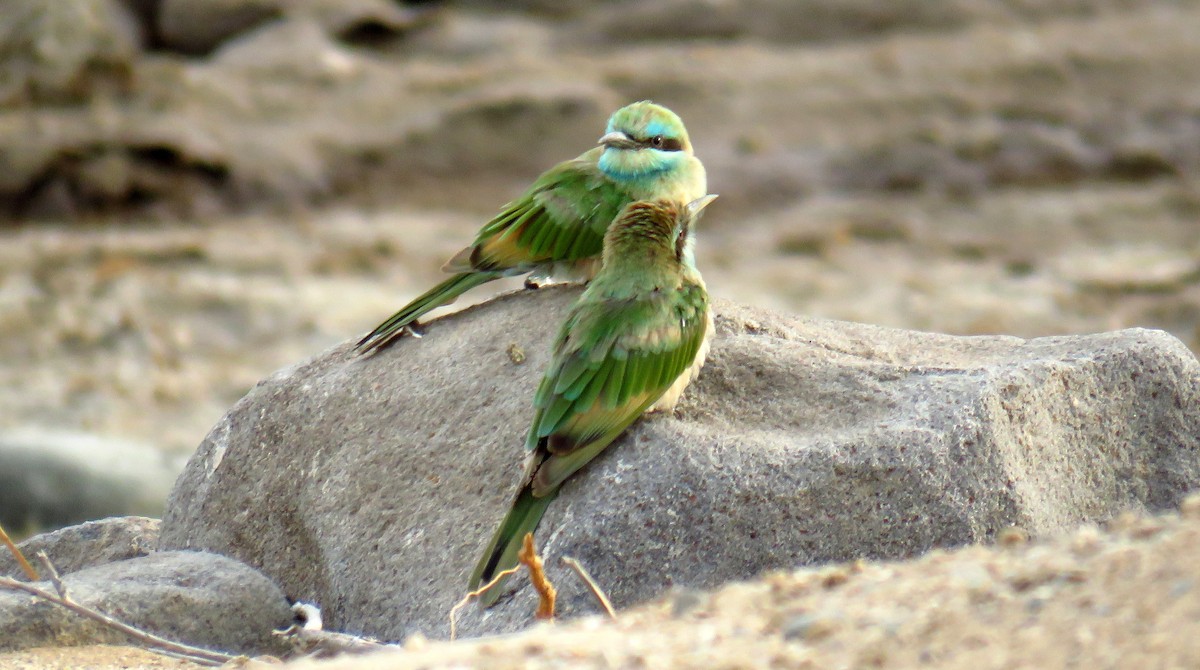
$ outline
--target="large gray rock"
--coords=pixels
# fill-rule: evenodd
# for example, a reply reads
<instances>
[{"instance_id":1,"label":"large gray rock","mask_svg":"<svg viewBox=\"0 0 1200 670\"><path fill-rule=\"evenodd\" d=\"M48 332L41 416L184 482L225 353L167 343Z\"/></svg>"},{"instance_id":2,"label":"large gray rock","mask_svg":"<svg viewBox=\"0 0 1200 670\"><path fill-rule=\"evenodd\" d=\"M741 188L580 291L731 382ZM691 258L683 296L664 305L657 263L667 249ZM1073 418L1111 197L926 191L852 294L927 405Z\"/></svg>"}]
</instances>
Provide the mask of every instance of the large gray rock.
<instances>
[{"instance_id":1,"label":"large gray rock","mask_svg":"<svg viewBox=\"0 0 1200 670\"><path fill-rule=\"evenodd\" d=\"M87 522L28 538L18 545L24 555L41 570L36 558L37 551L44 551L60 573L68 573L103 564L147 555L157 547L160 522L156 519L133 516L110 518ZM14 557L8 551L0 552L0 575L24 579L24 573Z\"/></svg>"},{"instance_id":2,"label":"large gray rock","mask_svg":"<svg viewBox=\"0 0 1200 670\"><path fill-rule=\"evenodd\" d=\"M619 607L642 601L672 586L708 587L775 568L861 557L900 558L941 547L984 541L1014 523L1036 534L1053 533L1127 509L1168 509L1200 481L1200 364L1180 342L1163 332L1144 330L1027 340L1010 337L956 337L778 315L717 300L717 332L709 363L674 415L647 417L566 485L537 533L565 616L594 611L592 599L556 559L578 557ZM552 332L579 289L558 287L510 295L429 324L424 338L402 340L376 356L357 360L342 346L265 380L232 409L197 450L171 495L162 528L162 546L211 550L238 557L278 579L290 596L319 602L330 627L397 639L414 630L445 636L450 608L464 595L467 576L503 514L518 479L532 393L548 358ZM533 594L520 578L518 594L481 617L474 607L463 613L460 630L468 635L513 630L531 622Z\"/></svg>"},{"instance_id":3,"label":"large gray rock","mask_svg":"<svg viewBox=\"0 0 1200 670\"><path fill-rule=\"evenodd\" d=\"M63 577L72 599L142 629L176 641L213 649L247 654L280 653L285 650L271 631L291 625L291 608L277 586L261 574L240 563L221 556L197 552L160 552L148 556L96 566ZM128 643L126 635L82 617L59 606L18 592L0 590L0 652L44 646L66 646ZM47 582L38 585L53 591Z\"/></svg>"}]
</instances>

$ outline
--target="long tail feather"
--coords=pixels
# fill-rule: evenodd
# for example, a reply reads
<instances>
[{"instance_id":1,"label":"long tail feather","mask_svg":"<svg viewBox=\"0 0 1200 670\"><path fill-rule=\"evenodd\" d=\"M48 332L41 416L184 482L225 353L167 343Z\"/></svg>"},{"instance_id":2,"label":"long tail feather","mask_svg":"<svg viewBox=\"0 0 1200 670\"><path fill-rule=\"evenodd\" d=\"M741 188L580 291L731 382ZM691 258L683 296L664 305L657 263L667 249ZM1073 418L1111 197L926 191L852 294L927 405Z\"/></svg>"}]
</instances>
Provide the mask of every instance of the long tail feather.
<instances>
[{"instance_id":1,"label":"long tail feather","mask_svg":"<svg viewBox=\"0 0 1200 670\"><path fill-rule=\"evenodd\" d=\"M364 354L381 347L393 340L404 328L434 308L450 303L468 290L498 278L499 274L487 272L468 272L457 274L438 284L415 299L382 323L357 343L355 349L357 353Z\"/></svg>"},{"instance_id":2,"label":"long tail feather","mask_svg":"<svg viewBox=\"0 0 1200 670\"><path fill-rule=\"evenodd\" d=\"M517 556L525 534L534 532L549 505L556 496L557 491L540 498L533 495L530 487L526 486L520 492L487 548L472 575L469 584L469 589L473 591L490 582L497 574L509 569L517 564ZM481 604L485 607L489 607L496 602L503 591L503 585L505 580L501 580L480 597Z\"/></svg>"}]
</instances>

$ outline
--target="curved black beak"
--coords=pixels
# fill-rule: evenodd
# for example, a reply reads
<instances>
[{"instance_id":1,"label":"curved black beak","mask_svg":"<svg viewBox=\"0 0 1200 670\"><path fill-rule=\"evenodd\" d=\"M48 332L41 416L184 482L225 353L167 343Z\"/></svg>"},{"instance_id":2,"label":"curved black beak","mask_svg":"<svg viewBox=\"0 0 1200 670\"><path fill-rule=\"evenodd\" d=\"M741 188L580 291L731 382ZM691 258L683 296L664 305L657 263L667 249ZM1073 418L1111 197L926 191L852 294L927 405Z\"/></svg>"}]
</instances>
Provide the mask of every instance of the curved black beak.
<instances>
[{"instance_id":1,"label":"curved black beak","mask_svg":"<svg viewBox=\"0 0 1200 670\"><path fill-rule=\"evenodd\" d=\"M598 140L598 144L602 145L609 148L622 149L633 149L637 148L641 145L624 133L619 131L615 131L606 134Z\"/></svg>"}]
</instances>

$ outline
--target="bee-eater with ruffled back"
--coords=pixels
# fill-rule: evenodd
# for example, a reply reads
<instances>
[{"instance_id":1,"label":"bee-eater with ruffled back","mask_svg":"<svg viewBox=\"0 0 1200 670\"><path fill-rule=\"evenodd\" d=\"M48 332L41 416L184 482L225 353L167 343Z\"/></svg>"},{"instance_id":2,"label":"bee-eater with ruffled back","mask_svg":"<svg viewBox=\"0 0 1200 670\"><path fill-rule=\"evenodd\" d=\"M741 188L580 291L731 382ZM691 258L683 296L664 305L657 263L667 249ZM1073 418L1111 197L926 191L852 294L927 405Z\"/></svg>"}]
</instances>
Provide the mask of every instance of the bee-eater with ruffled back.
<instances>
[{"instance_id":1,"label":"bee-eater with ruffled back","mask_svg":"<svg viewBox=\"0 0 1200 670\"><path fill-rule=\"evenodd\" d=\"M596 271L606 229L623 207L634 201L666 199L687 204L708 192L703 164L696 157L682 120L667 108L643 100L614 111L598 146L543 173L526 192L503 207L499 214L480 229L474 242L449 260L442 269L455 274L414 299L357 343L356 350L363 354L387 344L428 311L449 303L468 290L501 277L533 273L532 281L550 277L573 280L589 280Z\"/></svg>"}]
</instances>

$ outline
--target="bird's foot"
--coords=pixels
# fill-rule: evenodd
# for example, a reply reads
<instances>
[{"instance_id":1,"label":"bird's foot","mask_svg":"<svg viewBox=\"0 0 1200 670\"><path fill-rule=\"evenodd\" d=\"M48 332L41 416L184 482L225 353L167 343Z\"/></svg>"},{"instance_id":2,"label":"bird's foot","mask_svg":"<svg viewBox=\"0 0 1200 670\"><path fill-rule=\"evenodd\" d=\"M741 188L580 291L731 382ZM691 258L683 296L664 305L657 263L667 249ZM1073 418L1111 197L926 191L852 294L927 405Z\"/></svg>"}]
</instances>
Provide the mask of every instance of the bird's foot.
<instances>
[{"instance_id":1,"label":"bird's foot","mask_svg":"<svg viewBox=\"0 0 1200 670\"><path fill-rule=\"evenodd\" d=\"M413 321L402 328L401 333L408 333L411 337L421 339L423 335L421 324L417 321Z\"/></svg>"},{"instance_id":2,"label":"bird's foot","mask_svg":"<svg viewBox=\"0 0 1200 670\"><path fill-rule=\"evenodd\" d=\"M524 283L524 288L527 290L537 290L542 288L544 279L545 278L535 277L531 275L525 278Z\"/></svg>"}]
</instances>

